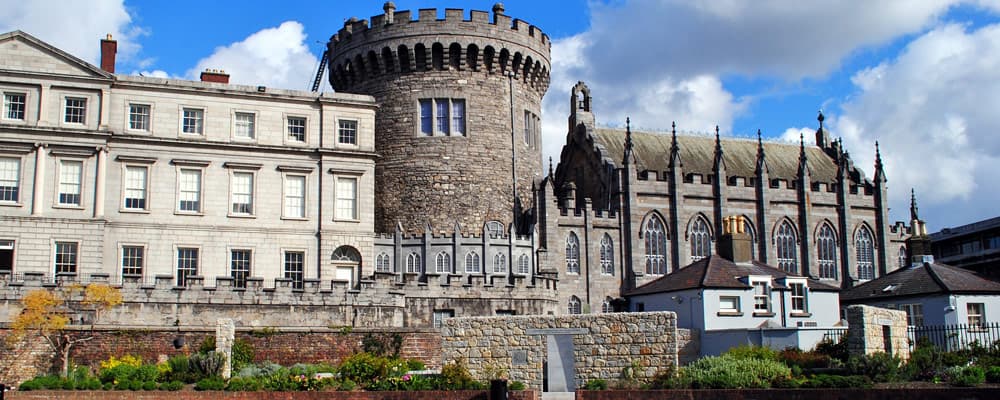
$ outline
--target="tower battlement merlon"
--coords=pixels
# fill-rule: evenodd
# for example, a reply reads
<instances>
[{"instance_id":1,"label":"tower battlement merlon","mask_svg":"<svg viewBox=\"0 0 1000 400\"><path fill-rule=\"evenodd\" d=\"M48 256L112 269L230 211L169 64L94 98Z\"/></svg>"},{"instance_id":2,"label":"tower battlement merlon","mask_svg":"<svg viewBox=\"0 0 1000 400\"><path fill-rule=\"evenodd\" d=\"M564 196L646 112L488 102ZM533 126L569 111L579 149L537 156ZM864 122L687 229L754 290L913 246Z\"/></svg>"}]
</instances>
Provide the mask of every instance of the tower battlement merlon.
<instances>
[{"instance_id":1,"label":"tower battlement merlon","mask_svg":"<svg viewBox=\"0 0 1000 400\"><path fill-rule=\"evenodd\" d=\"M469 10L469 19L465 18L465 9L445 8L445 19L438 19L438 8L427 8L417 10L417 19L412 19L412 11L394 11L390 14L375 15L366 20L353 17L345 21L344 26L330 40L336 46L347 45L354 41L356 35L361 35L360 43L371 40L373 36L398 34L401 30L413 30L422 28L413 24L427 24L435 29L439 28L443 31L453 30L457 35L473 33L484 28L498 32L503 30L513 35L522 35L525 39L511 41L533 41L547 48L551 46L550 38L538 27L520 19L510 17L501 13L495 13L492 21L487 11Z\"/></svg>"}]
</instances>

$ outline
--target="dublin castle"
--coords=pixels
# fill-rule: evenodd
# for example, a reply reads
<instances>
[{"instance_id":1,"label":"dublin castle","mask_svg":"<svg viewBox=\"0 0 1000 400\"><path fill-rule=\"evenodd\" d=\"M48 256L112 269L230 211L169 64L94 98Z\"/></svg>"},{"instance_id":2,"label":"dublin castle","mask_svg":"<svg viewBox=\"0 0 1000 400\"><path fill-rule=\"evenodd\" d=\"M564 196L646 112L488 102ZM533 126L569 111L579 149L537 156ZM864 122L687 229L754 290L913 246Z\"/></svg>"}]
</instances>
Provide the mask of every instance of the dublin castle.
<instances>
[{"instance_id":1,"label":"dublin castle","mask_svg":"<svg viewBox=\"0 0 1000 400\"><path fill-rule=\"evenodd\" d=\"M601 127L587 84L555 89L568 98L569 125L558 166L541 160L541 101L549 88L551 39L537 27L509 16L499 3L490 12L447 9L439 20L437 10L397 11L391 2L369 20L350 19L329 40L326 59L333 94L230 84L226 71L205 70L198 81L115 74L116 41L101 39L101 66L94 66L19 30L0 35L0 90L3 96L0 145L0 322L9 322L20 310L20 296L35 287L60 288L76 283L104 282L121 288L126 304L103 316L100 323L158 327L213 325L218 318L233 318L241 327L429 327L451 316L599 313L634 310L623 293L713 254L725 218L740 215L752 239L753 259L830 286L847 287L876 278L905 263L906 226L888 223L885 170L877 151L874 177L866 177L820 119L816 137L794 144L755 139L642 132Z\"/></svg>"}]
</instances>

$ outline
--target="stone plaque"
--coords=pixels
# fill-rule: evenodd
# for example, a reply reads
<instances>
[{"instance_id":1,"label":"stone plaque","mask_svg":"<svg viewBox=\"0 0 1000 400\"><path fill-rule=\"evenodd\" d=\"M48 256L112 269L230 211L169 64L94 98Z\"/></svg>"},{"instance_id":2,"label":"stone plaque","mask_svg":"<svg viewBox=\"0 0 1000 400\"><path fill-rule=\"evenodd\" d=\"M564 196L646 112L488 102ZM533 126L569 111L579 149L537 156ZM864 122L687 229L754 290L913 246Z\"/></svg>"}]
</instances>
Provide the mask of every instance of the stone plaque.
<instances>
[{"instance_id":1,"label":"stone plaque","mask_svg":"<svg viewBox=\"0 0 1000 400\"><path fill-rule=\"evenodd\" d=\"M892 325L892 320L887 318L881 318L877 320L877 324L880 325Z\"/></svg>"},{"instance_id":2,"label":"stone plaque","mask_svg":"<svg viewBox=\"0 0 1000 400\"><path fill-rule=\"evenodd\" d=\"M521 365L527 365L527 351L522 349L520 350L512 350L511 353L512 360L512 364L516 366Z\"/></svg>"}]
</instances>

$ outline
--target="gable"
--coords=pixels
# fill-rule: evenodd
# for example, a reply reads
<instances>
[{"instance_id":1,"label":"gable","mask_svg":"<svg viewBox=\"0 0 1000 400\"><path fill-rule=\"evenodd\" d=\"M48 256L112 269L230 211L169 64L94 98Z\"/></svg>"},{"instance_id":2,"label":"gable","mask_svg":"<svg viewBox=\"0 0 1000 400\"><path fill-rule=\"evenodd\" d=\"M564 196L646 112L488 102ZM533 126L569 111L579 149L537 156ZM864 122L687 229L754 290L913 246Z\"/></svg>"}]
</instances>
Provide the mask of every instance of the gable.
<instances>
[{"instance_id":1,"label":"gable","mask_svg":"<svg viewBox=\"0 0 1000 400\"><path fill-rule=\"evenodd\" d=\"M38 74L51 74L69 76L93 78L110 78L111 75L90 64L21 32L14 32L0 35L0 70L13 71Z\"/></svg>"}]
</instances>

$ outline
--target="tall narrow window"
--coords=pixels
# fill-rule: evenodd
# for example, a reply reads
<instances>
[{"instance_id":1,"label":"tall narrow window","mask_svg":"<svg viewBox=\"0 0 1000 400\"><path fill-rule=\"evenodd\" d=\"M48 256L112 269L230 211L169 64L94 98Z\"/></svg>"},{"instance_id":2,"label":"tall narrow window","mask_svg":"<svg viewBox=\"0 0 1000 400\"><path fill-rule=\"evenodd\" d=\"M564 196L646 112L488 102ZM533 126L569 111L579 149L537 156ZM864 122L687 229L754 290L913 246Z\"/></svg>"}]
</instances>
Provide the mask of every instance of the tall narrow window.
<instances>
[{"instance_id":1,"label":"tall narrow window","mask_svg":"<svg viewBox=\"0 0 1000 400\"><path fill-rule=\"evenodd\" d=\"M144 263L144 248L141 246L122 246L122 256L121 269L122 276L132 275L133 276L142 276Z\"/></svg>"},{"instance_id":2,"label":"tall narrow window","mask_svg":"<svg viewBox=\"0 0 1000 400\"><path fill-rule=\"evenodd\" d=\"M335 218L345 220L357 220L357 178L342 177L338 177L336 181L336 200Z\"/></svg>"},{"instance_id":3,"label":"tall narrow window","mask_svg":"<svg viewBox=\"0 0 1000 400\"><path fill-rule=\"evenodd\" d=\"M610 313L614 312L612 300L610 297L606 297L602 303L601 313Z\"/></svg>"},{"instance_id":4,"label":"tall narrow window","mask_svg":"<svg viewBox=\"0 0 1000 400\"><path fill-rule=\"evenodd\" d=\"M77 273L78 255L78 243L74 242L55 242L54 267L54 271L56 274Z\"/></svg>"},{"instance_id":5,"label":"tall narrow window","mask_svg":"<svg viewBox=\"0 0 1000 400\"><path fill-rule=\"evenodd\" d=\"M451 102L452 110L451 114L452 118L452 132L456 135L464 136L466 124L465 119L465 101L461 99L452 99Z\"/></svg>"},{"instance_id":6,"label":"tall narrow window","mask_svg":"<svg viewBox=\"0 0 1000 400\"><path fill-rule=\"evenodd\" d=\"M305 142L306 138L306 119L302 117L287 117L287 124L288 140L292 142Z\"/></svg>"},{"instance_id":7,"label":"tall narrow window","mask_svg":"<svg viewBox=\"0 0 1000 400\"><path fill-rule=\"evenodd\" d=\"M179 177L179 199L178 210L189 212L201 212L201 170L195 169L181 169Z\"/></svg>"},{"instance_id":8,"label":"tall narrow window","mask_svg":"<svg viewBox=\"0 0 1000 400\"><path fill-rule=\"evenodd\" d=\"M449 106L448 99L435 99L436 108L435 112L436 124L436 131L443 134L448 135L450 132L449 125L450 121L449 116Z\"/></svg>"},{"instance_id":9,"label":"tall narrow window","mask_svg":"<svg viewBox=\"0 0 1000 400\"><path fill-rule=\"evenodd\" d=\"M376 258L376 272L381 272L385 273L392 272L391 268L389 255L385 253L380 253Z\"/></svg>"},{"instance_id":10,"label":"tall narrow window","mask_svg":"<svg viewBox=\"0 0 1000 400\"><path fill-rule=\"evenodd\" d=\"M357 133L358 125L357 121L351 120L340 120L338 123L338 143L342 144L357 145Z\"/></svg>"},{"instance_id":11,"label":"tall narrow window","mask_svg":"<svg viewBox=\"0 0 1000 400\"><path fill-rule=\"evenodd\" d=\"M523 116L523 122L524 128L523 137L524 143L527 145L531 143L531 132L532 116L533 114L529 111L525 110Z\"/></svg>"},{"instance_id":12,"label":"tall narrow window","mask_svg":"<svg viewBox=\"0 0 1000 400\"><path fill-rule=\"evenodd\" d=\"M691 248L691 253L690 258L692 262L707 257L711 254L711 236L709 230L708 224L704 218L696 217L692 224L689 236L689 240Z\"/></svg>"},{"instance_id":13,"label":"tall narrow window","mask_svg":"<svg viewBox=\"0 0 1000 400\"><path fill-rule=\"evenodd\" d=\"M770 289L768 283L764 281L753 281L754 295L754 313L766 313L770 311Z\"/></svg>"},{"instance_id":14,"label":"tall narrow window","mask_svg":"<svg viewBox=\"0 0 1000 400\"><path fill-rule=\"evenodd\" d=\"M985 321L985 303L967 303L967 319L970 329L976 329L981 328Z\"/></svg>"},{"instance_id":15,"label":"tall narrow window","mask_svg":"<svg viewBox=\"0 0 1000 400\"><path fill-rule=\"evenodd\" d=\"M651 275L662 275L666 273L666 236L663 223L656 215L650 216L644 228L643 236L645 241L646 274Z\"/></svg>"},{"instance_id":16,"label":"tall narrow window","mask_svg":"<svg viewBox=\"0 0 1000 400\"><path fill-rule=\"evenodd\" d=\"M859 280L869 280L874 279L874 252L873 241L871 233L866 227L862 227L856 234L855 243L855 248L857 256L857 272Z\"/></svg>"},{"instance_id":17,"label":"tall narrow window","mask_svg":"<svg viewBox=\"0 0 1000 400\"><path fill-rule=\"evenodd\" d=\"M231 264L230 271L233 282L233 287L244 288L247 286L247 279L250 275L252 262L252 251L249 249L231 249Z\"/></svg>"},{"instance_id":18,"label":"tall narrow window","mask_svg":"<svg viewBox=\"0 0 1000 400\"><path fill-rule=\"evenodd\" d=\"M569 314L582 314L582 309L581 302L579 298L575 296L571 296L568 303L568 310L567 310Z\"/></svg>"},{"instance_id":19,"label":"tall narrow window","mask_svg":"<svg viewBox=\"0 0 1000 400\"><path fill-rule=\"evenodd\" d=\"M255 139L255 114L243 112L235 112L235 137L238 139Z\"/></svg>"},{"instance_id":20,"label":"tall narrow window","mask_svg":"<svg viewBox=\"0 0 1000 400\"><path fill-rule=\"evenodd\" d=\"M907 254L906 247L901 245L898 251L898 266L899 268L903 268L907 266Z\"/></svg>"},{"instance_id":21,"label":"tall narrow window","mask_svg":"<svg viewBox=\"0 0 1000 400\"><path fill-rule=\"evenodd\" d=\"M449 254L445 252L440 252L436 255L435 266L436 266L435 271L438 273L451 273L451 258Z\"/></svg>"},{"instance_id":22,"label":"tall narrow window","mask_svg":"<svg viewBox=\"0 0 1000 400\"><path fill-rule=\"evenodd\" d=\"M304 267L305 253L298 251L286 251L284 254L284 278L292 280L291 281L293 289L303 289L304 281Z\"/></svg>"},{"instance_id":23,"label":"tall narrow window","mask_svg":"<svg viewBox=\"0 0 1000 400\"><path fill-rule=\"evenodd\" d=\"M68 205L79 206L81 203L81 185L82 161L62 161L60 164L60 175L58 199L58 204L63 205Z\"/></svg>"},{"instance_id":24,"label":"tall narrow window","mask_svg":"<svg viewBox=\"0 0 1000 400\"><path fill-rule=\"evenodd\" d=\"M480 256L475 251L471 251L466 255L465 264L466 273L481 273L481 263Z\"/></svg>"},{"instance_id":25,"label":"tall narrow window","mask_svg":"<svg viewBox=\"0 0 1000 400\"><path fill-rule=\"evenodd\" d=\"M807 293L807 289L804 283L790 283L789 286L791 294L791 311L795 313L804 313L808 312Z\"/></svg>"},{"instance_id":26,"label":"tall narrow window","mask_svg":"<svg viewBox=\"0 0 1000 400\"><path fill-rule=\"evenodd\" d=\"M819 273L819 277L825 279L837 279L837 262L836 253L837 249L836 238L834 231L829 225L824 223L820 228L817 239L817 249Z\"/></svg>"},{"instance_id":27,"label":"tall narrow window","mask_svg":"<svg viewBox=\"0 0 1000 400\"><path fill-rule=\"evenodd\" d=\"M200 109L188 108L184 108L182 112L182 133L194 135L203 135L203 129L204 111Z\"/></svg>"},{"instance_id":28,"label":"tall narrow window","mask_svg":"<svg viewBox=\"0 0 1000 400\"><path fill-rule=\"evenodd\" d=\"M147 177L148 171L147 167L141 166L126 166L125 171L124 194L124 208L130 210L146 210Z\"/></svg>"},{"instance_id":29,"label":"tall narrow window","mask_svg":"<svg viewBox=\"0 0 1000 400\"><path fill-rule=\"evenodd\" d=\"M285 217L292 218L305 218L305 176L291 175L285 176L284 203Z\"/></svg>"},{"instance_id":30,"label":"tall narrow window","mask_svg":"<svg viewBox=\"0 0 1000 400\"><path fill-rule=\"evenodd\" d=\"M566 262L566 270L568 274L580 274L579 255L579 241L577 235L571 231L566 240L566 248L565 252Z\"/></svg>"},{"instance_id":31,"label":"tall narrow window","mask_svg":"<svg viewBox=\"0 0 1000 400\"><path fill-rule=\"evenodd\" d=\"M429 99L422 99L419 102L420 112L421 134L428 136L433 136L433 102Z\"/></svg>"},{"instance_id":32,"label":"tall narrow window","mask_svg":"<svg viewBox=\"0 0 1000 400\"><path fill-rule=\"evenodd\" d=\"M253 173L245 172L233 172L231 180L231 213L238 215L253 215L254 176Z\"/></svg>"},{"instance_id":33,"label":"tall narrow window","mask_svg":"<svg viewBox=\"0 0 1000 400\"><path fill-rule=\"evenodd\" d=\"M25 120L25 115L26 95L22 93L4 93L3 112L3 119L12 120L17 120L21 121Z\"/></svg>"},{"instance_id":34,"label":"tall narrow window","mask_svg":"<svg viewBox=\"0 0 1000 400\"><path fill-rule=\"evenodd\" d=\"M493 263L493 273L498 274L507 273L507 259L506 255L501 253L494 254Z\"/></svg>"},{"instance_id":35,"label":"tall narrow window","mask_svg":"<svg viewBox=\"0 0 1000 400\"><path fill-rule=\"evenodd\" d=\"M794 229L786 219L780 225L775 237L775 241L777 254L778 267L782 270L789 273L797 274L797 241Z\"/></svg>"},{"instance_id":36,"label":"tall narrow window","mask_svg":"<svg viewBox=\"0 0 1000 400\"><path fill-rule=\"evenodd\" d=\"M905 311L907 316L907 324L910 326L923 326L924 322L922 310L922 304L918 303L911 304L901 304L898 309Z\"/></svg>"},{"instance_id":37,"label":"tall narrow window","mask_svg":"<svg viewBox=\"0 0 1000 400\"><path fill-rule=\"evenodd\" d=\"M606 233L601 240L600 255L601 273L605 275L614 275L614 259L613 244L611 236Z\"/></svg>"},{"instance_id":38,"label":"tall narrow window","mask_svg":"<svg viewBox=\"0 0 1000 400\"><path fill-rule=\"evenodd\" d=\"M526 275L530 273L530 258L525 254L519 255L516 273L522 275Z\"/></svg>"},{"instance_id":39,"label":"tall narrow window","mask_svg":"<svg viewBox=\"0 0 1000 400\"><path fill-rule=\"evenodd\" d=\"M415 252L411 252L411 253L407 255L405 270L406 273L419 273L422 268L420 255Z\"/></svg>"},{"instance_id":40,"label":"tall narrow window","mask_svg":"<svg viewBox=\"0 0 1000 400\"><path fill-rule=\"evenodd\" d=\"M143 104L129 104L129 129L133 130L146 131L150 131L151 113L151 109L149 105Z\"/></svg>"},{"instance_id":41,"label":"tall narrow window","mask_svg":"<svg viewBox=\"0 0 1000 400\"><path fill-rule=\"evenodd\" d=\"M0 158L0 202L4 202L15 203L19 201L20 160L16 158Z\"/></svg>"},{"instance_id":42,"label":"tall narrow window","mask_svg":"<svg viewBox=\"0 0 1000 400\"><path fill-rule=\"evenodd\" d=\"M64 121L65 123L76 124L86 124L87 99L83 98L67 97L65 100Z\"/></svg>"},{"instance_id":43,"label":"tall narrow window","mask_svg":"<svg viewBox=\"0 0 1000 400\"><path fill-rule=\"evenodd\" d=\"M188 285L188 277L198 275L199 259L199 249L195 248L177 248L177 285L183 287Z\"/></svg>"}]
</instances>

